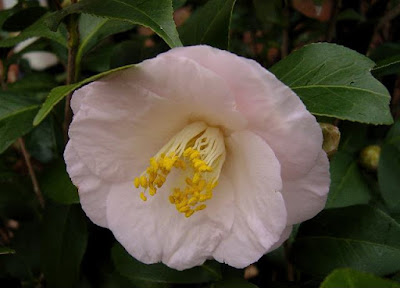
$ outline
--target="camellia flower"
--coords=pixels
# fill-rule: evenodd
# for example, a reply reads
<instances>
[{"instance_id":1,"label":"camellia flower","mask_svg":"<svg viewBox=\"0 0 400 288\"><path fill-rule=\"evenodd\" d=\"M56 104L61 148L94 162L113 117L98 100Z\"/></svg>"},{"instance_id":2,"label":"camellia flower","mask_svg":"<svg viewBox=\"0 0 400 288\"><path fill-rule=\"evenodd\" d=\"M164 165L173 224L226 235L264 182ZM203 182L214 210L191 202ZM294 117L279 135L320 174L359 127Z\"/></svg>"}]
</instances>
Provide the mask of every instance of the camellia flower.
<instances>
[{"instance_id":1,"label":"camellia flower","mask_svg":"<svg viewBox=\"0 0 400 288\"><path fill-rule=\"evenodd\" d=\"M83 209L91 220L100 226L109 228L117 239L133 257L145 263L162 262L171 267L180 270L199 265L212 258L238 268L242 268L256 261L265 253L279 246L290 234L292 225L312 217L324 207L329 186L329 164L322 146L322 133L316 119L308 112L298 96L257 63L230 53L206 46L194 46L174 49L141 63L132 68L111 74L76 91L71 99L74 117L69 130L70 139L65 152L68 173L78 189Z\"/></svg>"}]
</instances>

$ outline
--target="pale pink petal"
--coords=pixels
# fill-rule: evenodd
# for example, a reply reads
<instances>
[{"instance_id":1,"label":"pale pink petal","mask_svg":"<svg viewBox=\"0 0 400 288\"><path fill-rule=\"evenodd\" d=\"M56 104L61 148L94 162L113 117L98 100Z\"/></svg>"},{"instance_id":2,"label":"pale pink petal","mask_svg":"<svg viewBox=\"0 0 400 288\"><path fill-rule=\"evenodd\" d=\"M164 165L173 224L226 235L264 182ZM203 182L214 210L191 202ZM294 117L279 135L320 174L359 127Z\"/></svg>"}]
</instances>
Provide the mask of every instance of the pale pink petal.
<instances>
[{"instance_id":1,"label":"pale pink petal","mask_svg":"<svg viewBox=\"0 0 400 288\"><path fill-rule=\"evenodd\" d=\"M187 109L190 113L190 119L193 121L200 120L205 121L212 126L219 126L231 130L240 130L248 123L245 119L236 109L236 103L234 95L226 85L225 79L223 79L213 72L196 63L196 62L186 58L169 57L169 53L163 53L153 59L147 60L138 65L138 69L132 69L126 70L121 73L121 81L128 83L134 83L143 87L162 97L167 98L176 103L182 103L176 109ZM180 106L184 103L184 107Z\"/></svg>"},{"instance_id":2,"label":"pale pink petal","mask_svg":"<svg viewBox=\"0 0 400 288\"><path fill-rule=\"evenodd\" d=\"M206 202L207 208L187 218L182 214L176 211L175 206L169 203L168 197L180 174L171 173L163 187L157 191L156 195L143 202L139 197L140 190L133 187L132 183L126 183L112 188L107 203L107 216L110 229L116 238L133 257L146 264L162 262L172 268L181 270L200 265L211 256L217 245L224 239L231 229L233 221L233 196L229 179L221 178L220 183L214 191L214 197Z\"/></svg>"},{"instance_id":3,"label":"pale pink petal","mask_svg":"<svg viewBox=\"0 0 400 288\"><path fill-rule=\"evenodd\" d=\"M80 201L83 209L92 222L102 227L108 228L106 213L106 203L111 184L94 175L83 163L73 148L71 143L68 143L64 152L64 158L67 165L67 171L73 183L78 188Z\"/></svg>"},{"instance_id":4,"label":"pale pink petal","mask_svg":"<svg viewBox=\"0 0 400 288\"><path fill-rule=\"evenodd\" d=\"M222 241L215 251L213 255L216 260L237 268L242 268L256 261L272 247L279 239L286 226L286 210L283 198L280 192L282 188L279 163L274 153L265 141L253 133L246 131L233 133L227 140L228 156L223 168L223 174L231 180L235 202L233 227L227 238Z\"/></svg>"},{"instance_id":5,"label":"pale pink petal","mask_svg":"<svg viewBox=\"0 0 400 288\"><path fill-rule=\"evenodd\" d=\"M329 168L329 162L325 152L321 150L319 156L314 164L315 166L303 177L290 181L283 182L283 189L282 193L285 200L285 204L288 212L288 225L292 225L309 219L313 217L324 208L329 190L330 179Z\"/></svg>"},{"instance_id":6,"label":"pale pink petal","mask_svg":"<svg viewBox=\"0 0 400 288\"><path fill-rule=\"evenodd\" d=\"M200 119L205 121L209 124L224 127L228 130L243 126L246 122L239 112L234 111L233 102L223 81L212 73L190 60L183 60L180 72L176 71L169 58L161 57L141 63L139 67L125 70L114 74L100 81L92 83L77 91L73 96L72 107L76 113L70 127L69 134L77 153L88 168L96 175L111 181L129 181L142 172L151 157L178 132L189 123ZM200 89L194 85L203 85Z\"/></svg>"},{"instance_id":7,"label":"pale pink petal","mask_svg":"<svg viewBox=\"0 0 400 288\"><path fill-rule=\"evenodd\" d=\"M290 237L293 227L292 225L288 226L287 226L282 233L279 240L275 243L274 242L273 246L267 251L270 252L278 248Z\"/></svg>"},{"instance_id":8,"label":"pale pink petal","mask_svg":"<svg viewBox=\"0 0 400 288\"><path fill-rule=\"evenodd\" d=\"M317 157L322 144L322 135L321 130L315 119L306 109L304 105L295 93L282 83L271 73L266 70L255 61L239 57L229 52L206 46L192 46L194 47L177 48L170 50L167 54L180 58L186 57L195 61L212 71L225 80L235 97L238 110L243 113L249 122L249 128L266 140L275 153L281 164L283 179L293 179L306 174L312 167Z\"/></svg>"}]
</instances>

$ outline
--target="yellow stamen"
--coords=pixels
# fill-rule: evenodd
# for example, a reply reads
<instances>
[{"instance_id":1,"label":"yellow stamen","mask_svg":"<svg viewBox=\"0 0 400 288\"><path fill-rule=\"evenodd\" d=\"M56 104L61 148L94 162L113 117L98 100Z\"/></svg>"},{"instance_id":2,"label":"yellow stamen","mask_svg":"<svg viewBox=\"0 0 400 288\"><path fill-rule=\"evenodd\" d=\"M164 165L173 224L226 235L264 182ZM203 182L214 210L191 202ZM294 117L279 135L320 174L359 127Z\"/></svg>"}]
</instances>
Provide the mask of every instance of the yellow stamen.
<instances>
[{"instance_id":1,"label":"yellow stamen","mask_svg":"<svg viewBox=\"0 0 400 288\"><path fill-rule=\"evenodd\" d=\"M141 176L134 179L134 186L138 188L142 187L144 190L140 193L140 197L143 201L147 201L146 193L153 197L156 194L158 189L162 188L167 180L169 174L173 168L181 171L183 186L173 188L171 193L168 198L170 203L174 205L177 211L188 217L192 216L196 212L205 209L207 205L198 202L204 202L212 198L212 191L216 186L226 155L223 135L219 128L208 127L204 122L195 122L187 126L172 138L154 157L150 158L149 165Z\"/></svg>"}]
</instances>

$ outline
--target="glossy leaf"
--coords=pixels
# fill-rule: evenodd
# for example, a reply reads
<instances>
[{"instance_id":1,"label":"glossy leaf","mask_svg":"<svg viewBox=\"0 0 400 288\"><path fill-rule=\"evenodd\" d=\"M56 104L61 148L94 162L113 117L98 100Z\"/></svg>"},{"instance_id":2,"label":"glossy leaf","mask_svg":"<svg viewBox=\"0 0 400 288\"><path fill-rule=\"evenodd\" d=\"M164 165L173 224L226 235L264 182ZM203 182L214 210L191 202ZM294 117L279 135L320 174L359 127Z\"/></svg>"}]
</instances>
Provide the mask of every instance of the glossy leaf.
<instances>
[{"instance_id":1,"label":"glossy leaf","mask_svg":"<svg viewBox=\"0 0 400 288\"><path fill-rule=\"evenodd\" d=\"M47 98L41 107L39 111L35 117L33 121L33 125L37 125L41 123L44 119L51 111L56 104L59 103L62 99L75 90L86 84L96 80L114 72L129 68L135 65L126 65L128 66L120 67L95 75L77 83L57 87L51 90Z\"/></svg>"},{"instance_id":2,"label":"glossy leaf","mask_svg":"<svg viewBox=\"0 0 400 288\"><path fill-rule=\"evenodd\" d=\"M210 0L187 20L180 30L181 39L185 46L203 44L205 44L222 49L229 49L229 32L232 13L236 0Z\"/></svg>"},{"instance_id":3,"label":"glossy leaf","mask_svg":"<svg viewBox=\"0 0 400 288\"><path fill-rule=\"evenodd\" d=\"M34 102L28 99L20 97L18 95L3 93L0 96L0 153L4 152L6 149L20 137L27 133L32 129L33 129L32 122L38 110L39 106Z\"/></svg>"},{"instance_id":4,"label":"glossy leaf","mask_svg":"<svg viewBox=\"0 0 400 288\"><path fill-rule=\"evenodd\" d=\"M31 25L25 29L19 34L17 36L0 40L0 47L10 47L15 45L27 39L34 37L41 37L49 39L54 41L64 46L67 46L65 34L61 33L62 30L65 29L64 26L60 27L57 31L51 31L46 24L47 19L52 14L46 14Z\"/></svg>"},{"instance_id":5,"label":"glossy leaf","mask_svg":"<svg viewBox=\"0 0 400 288\"><path fill-rule=\"evenodd\" d=\"M48 197L59 203L64 204L68 204L79 203L79 198L78 194L77 189L72 183L66 170L65 164L63 160L58 160L49 167L46 172L42 177L42 181L40 183L44 194Z\"/></svg>"},{"instance_id":6,"label":"glossy leaf","mask_svg":"<svg viewBox=\"0 0 400 288\"><path fill-rule=\"evenodd\" d=\"M366 57L354 51L339 45L324 43L319 43L306 46L294 52L271 68L271 72L298 94L310 112L316 115L325 116L365 123L376 124L391 124L393 120L389 108L390 96L386 88L369 73L375 63Z\"/></svg>"},{"instance_id":7,"label":"glossy leaf","mask_svg":"<svg viewBox=\"0 0 400 288\"><path fill-rule=\"evenodd\" d=\"M56 205L47 201L46 211L44 218L42 236L41 260L43 272L47 283L46 287L68 288L74 287L78 279L80 271L80 265L85 252L88 238L86 220L79 205Z\"/></svg>"},{"instance_id":8,"label":"glossy leaf","mask_svg":"<svg viewBox=\"0 0 400 288\"><path fill-rule=\"evenodd\" d=\"M337 269L327 276L319 288L352 288L356 287L371 288L400 288L400 283L395 282L387 279L380 278L374 275L350 269Z\"/></svg>"},{"instance_id":9,"label":"glossy leaf","mask_svg":"<svg viewBox=\"0 0 400 288\"><path fill-rule=\"evenodd\" d=\"M381 193L387 205L392 212L400 213L400 195L399 191L400 183L400 123L399 119L392 127L389 132L386 138L382 147L379 163L378 170L378 180Z\"/></svg>"},{"instance_id":10,"label":"glossy leaf","mask_svg":"<svg viewBox=\"0 0 400 288\"><path fill-rule=\"evenodd\" d=\"M380 275L384 275L396 272L400 267L400 225L386 214L378 209L363 205L324 210L314 218L306 222L301 225L296 239L293 246L293 254L295 263L298 269L305 272L315 274L326 275L336 268L347 267Z\"/></svg>"},{"instance_id":11,"label":"glossy leaf","mask_svg":"<svg viewBox=\"0 0 400 288\"><path fill-rule=\"evenodd\" d=\"M160 263L156 264L147 265L140 262L135 259L125 251L125 250L120 244L116 244L112 249L112 258L118 272L129 279L135 281L140 281L156 283L177 283L181 284L200 283L215 281L222 279L221 278L220 264L216 262L207 262L200 266L190 269L182 271L178 271L170 268Z\"/></svg>"},{"instance_id":12,"label":"glossy leaf","mask_svg":"<svg viewBox=\"0 0 400 288\"><path fill-rule=\"evenodd\" d=\"M371 195L368 187L359 168L357 157L345 152L340 151L335 154L330 163L331 183L327 202L325 208L333 208L342 207L359 204L367 204L371 197Z\"/></svg>"},{"instance_id":13,"label":"glossy leaf","mask_svg":"<svg viewBox=\"0 0 400 288\"><path fill-rule=\"evenodd\" d=\"M383 76L392 74L396 74L400 73L400 55L396 55L380 61L376 63L378 64L373 68L372 73L377 76Z\"/></svg>"},{"instance_id":14,"label":"glossy leaf","mask_svg":"<svg viewBox=\"0 0 400 288\"><path fill-rule=\"evenodd\" d=\"M71 5L64 9L53 13L47 22L52 31L56 29L63 18L70 14L77 13L86 13L115 20L124 21L134 24L139 24L150 28L156 33L171 47L182 46L172 16L173 13L171 0L149 0L145 1L135 0L83 0L76 4Z\"/></svg>"},{"instance_id":15,"label":"glossy leaf","mask_svg":"<svg viewBox=\"0 0 400 288\"><path fill-rule=\"evenodd\" d=\"M86 14L82 14L80 19L79 26L81 41L78 49L76 62L79 64L83 56L102 40L107 37L113 34L119 33L133 28L135 26L129 22L97 17L92 15Z\"/></svg>"}]
</instances>

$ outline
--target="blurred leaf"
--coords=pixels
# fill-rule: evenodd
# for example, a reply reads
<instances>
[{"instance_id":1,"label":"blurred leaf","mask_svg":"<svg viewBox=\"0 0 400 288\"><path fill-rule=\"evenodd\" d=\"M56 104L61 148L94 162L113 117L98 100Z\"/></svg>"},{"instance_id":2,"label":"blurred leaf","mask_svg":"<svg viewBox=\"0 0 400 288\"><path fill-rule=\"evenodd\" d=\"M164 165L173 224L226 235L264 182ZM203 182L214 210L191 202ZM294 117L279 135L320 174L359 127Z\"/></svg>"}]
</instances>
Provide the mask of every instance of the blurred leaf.
<instances>
[{"instance_id":1,"label":"blurred leaf","mask_svg":"<svg viewBox=\"0 0 400 288\"><path fill-rule=\"evenodd\" d=\"M306 222L301 225L296 239L294 243L292 251L297 268L307 273L325 275L337 268L346 267L382 275L393 273L400 269L400 227L398 223L383 212L375 208L368 206L360 205L356 206L324 210L314 218Z\"/></svg>"},{"instance_id":2,"label":"blurred leaf","mask_svg":"<svg viewBox=\"0 0 400 288\"><path fill-rule=\"evenodd\" d=\"M43 7L37 6L33 6L35 7L30 7L18 11L6 19L2 26L2 29L7 31L14 32L20 31L25 29L31 25L35 22L47 12L47 11L48 10Z\"/></svg>"},{"instance_id":3,"label":"blurred leaf","mask_svg":"<svg viewBox=\"0 0 400 288\"><path fill-rule=\"evenodd\" d=\"M399 55L400 51L400 43L386 42L380 45L375 49L371 53L370 57L373 61L378 62L384 60L393 56Z\"/></svg>"},{"instance_id":4,"label":"blurred leaf","mask_svg":"<svg viewBox=\"0 0 400 288\"><path fill-rule=\"evenodd\" d=\"M350 8L340 12L337 17L337 21L346 21L350 20L357 21L364 21L365 19L365 17L354 10L355 9L350 9Z\"/></svg>"},{"instance_id":5,"label":"blurred leaf","mask_svg":"<svg viewBox=\"0 0 400 288\"><path fill-rule=\"evenodd\" d=\"M7 247L0 247L0 255L9 254L14 254L15 252L16 251L12 249Z\"/></svg>"},{"instance_id":6,"label":"blurred leaf","mask_svg":"<svg viewBox=\"0 0 400 288\"><path fill-rule=\"evenodd\" d=\"M255 13L258 19L262 22L268 24L272 23L275 24L281 25L285 25L284 21L283 20L283 4L282 0L272 0L267 1L263 0L253 0L253 4L255 9Z\"/></svg>"},{"instance_id":7,"label":"blurred leaf","mask_svg":"<svg viewBox=\"0 0 400 288\"><path fill-rule=\"evenodd\" d=\"M39 106L33 102L29 99L23 98L13 94L1 93L0 96L0 153L2 153L13 143L20 137L29 132L33 127L32 122L38 110Z\"/></svg>"},{"instance_id":8,"label":"blurred leaf","mask_svg":"<svg viewBox=\"0 0 400 288\"><path fill-rule=\"evenodd\" d=\"M28 281L40 276L40 259L38 251L40 250L40 227L38 221L33 217L27 222L18 222L18 229L13 231L13 237L11 240L10 247L16 252L13 254L4 255L0 256L0 264L1 270L10 276L16 278L18 278L23 281Z\"/></svg>"},{"instance_id":9,"label":"blurred leaf","mask_svg":"<svg viewBox=\"0 0 400 288\"><path fill-rule=\"evenodd\" d=\"M78 194L77 189L72 183L67 172L66 171L66 167L63 159L59 159L52 164L46 171L43 175L40 184L42 188L43 193L48 197L57 202L63 204L68 204L79 203L79 198Z\"/></svg>"},{"instance_id":10,"label":"blurred leaf","mask_svg":"<svg viewBox=\"0 0 400 288\"><path fill-rule=\"evenodd\" d=\"M65 30L64 26L54 32L50 30L46 24L47 19L52 15L50 14L46 14L34 23L25 29L19 34L17 36L0 40L0 47L10 47L15 45L29 38L36 37L42 37L47 38L56 42L64 46L67 46L66 38L65 34L60 32L64 29Z\"/></svg>"},{"instance_id":11,"label":"blurred leaf","mask_svg":"<svg viewBox=\"0 0 400 288\"><path fill-rule=\"evenodd\" d=\"M210 261L200 266L190 269L182 271L178 271L170 268L160 263L148 265L141 263L128 254L122 246L117 243L112 249L112 258L118 272L122 275L133 281L142 281L156 283L175 283L180 284L201 283L221 280L220 264L216 262Z\"/></svg>"},{"instance_id":12,"label":"blurred leaf","mask_svg":"<svg viewBox=\"0 0 400 288\"><path fill-rule=\"evenodd\" d=\"M359 204L367 204L371 197L369 189L359 169L356 157L345 152L339 151L334 156L330 163L331 183L327 202L325 208L331 208L344 207Z\"/></svg>"},{"instance_id":13,"label":"blurred leaf","mask_svg":"<svg viewBox=\"0 0 400 288\"><path fill-rule=\"evenodd\" d=\"M217 288L257 288L257 286L241 278L236 278L238 279L231 279L218 282L215 283L214 287Z\"/></svg>"},{"instance_id":14,"label":"blurred leaf","mask_svg":"<svg viewBox=\"0 0 400 288\"><path fill-rule=\"evenodd\" d=\"M197 10L183 25L179 31L182 41L185 46L203 44L207 44L214 47L222 49L228 49L229 45L229 34L232 11L235 4L236 0L209 0L205 5Z\"/></svg>"},{"instance_id":15,"label":"blurred leaf","mask_svg":"<svg viewBox=\"0 0 400 288\"><path fill-rule=\"evenodd\" d=\"M42 163L48 163L50 162L59 156L59 144L62 143L62 133L60 127L56 125L54 117L49 117L38 126L30 133L25 136L25 143L28 150L31 156L38 160Z\"/></svg>"},{"instance_id":16,"label":"blurred leaf","mask_svg":"<svg viewBox=\"0 0 400 288\"><path fill-rule=\"evenodd\" d=\"M134 24L139 24L150 28L156 33L171 47L182 46L172 16L173 13L171 0L149 0L145 1L135 0L83 0L78 3L71 5L64 9L53 13L47 23L52 30L56 29L63 18L70 14L77 13L86 13L115 20L124 21Z\"/></svg>"},{"instance_id":17,"label":"blurred leaf","mask_svg":"<svg viewBox=\"0 0 400 288\"><path fill-rule=\"evenodd\" d=\"M126 66L117 68L101 73L85 79L80 82L68 85L60 86L53 89L51 91L44 103L42 105L39 111L35 117L33 121L33 125L39 125L51 111L55 105L59 102L70 93L82 86L114 72L122 70L133 67L135 65L128 65ZM1 112L0 115L1 118Z\"/></svg>"},{"instance_id":18,"label":"blurred leaf","mask_svg":"<svg viewBox=\"0 0 400 288\"><path fill-rule=\"evenodd\" d=\"M372 69L372 73L376 76L383 76L392 74L396 74L400 73L400 55L396 55L380 61L376 63L378 64Z\"/></svg>"},{"instance_id":19,"label":"blurred leaf","mask_svg":"<svg viewBox=\"0 0 400 288\"><path fill-rule=\"evenodd\" d=\"M366 273L346 268L344 269L339 269L335 270L329 275L325 279L319 288L339 288L337 287L346 288L360 287L367 288L400 288L400 284L390 280L386 279L380 278L371 274Z\"/></svg>"},{"instance_id":20,"label":"blurred leaf","mask_svg":"<svg viewBox=\"0 0 400 288\"><path fill-rule=\"evenodd\" d=\"M88 235L85 217L80 209L79 205L57 205L47 201L46 211L44 216L41 249L41 259L42 269L47 283L46 287L50 288L54 287L61 288L65 287L67 288L74 287L79 277L80 269L80 265L87 246Z\"/></svg>"},{"instance_id":21,"label":"blurred leaf","mask_svg":"<svg viewBox=\"0 0 400 288\"><path fill-rule=\"evenodd\" d=\"M308 45L292 53L287 57L276 64L271 68L271 72L298 94L310 112L317 115L335 117L341 119L373 124L391 124L393 120L389 108L390 96L386 88L379 81L372 77L370 70L376 65L370 59L354 51L339 45L323 43Z\"/></svg>"},{"instance_id":22,"label":"blurred leaf","mask_svg":"<svg viewBox=\"0 0 400 288\"><path fill-rule=\"evenodd\" d=\"M37 204L37 200L34 196L34 193L31 188L31 183L26 181L22 176L8 172L11 174L7 177L0 177L0 217L8 218L18 220L27 220L32 219L35 213L35 205Z\"/></svg>"},{"instance_id":23,"label":"blurred leaf","mask_svg":"<svg viewBox=\"0 0 400 288\"><path fill-rule=\"evenodd\" d=\"M378 181L382 196L384 199L391 212L400 213L400 192L399 194L400 181L400 120L397 120L390 130L386 138L382 147L378 169Z\"/></svg>"},{"instance_id":24,"label":"blurred leaf","mask_svg":"<svg viewBox=\"0 0 400 288\"><path fill-rule=\"evenodd\" d=\"M86 14L82 14L79 22L79 26L81 41L78 50L76 58L76 62L79 63L85 54L102 40L110 35L126 31L133 28L134 26L132 23L118 20L106 19Z\"/></svg>"},{"instance_id":25,"label":"blurred leaf","mask_svg":"<svg viewBox=\"0 0 400 288\"><path fill-rule=\"evenodd\" d=\"M13 83L8 84L7 91L17 94L21 94L28 95L34 95L41 92L48 92L58 84L55 81L53 76L45 73L41 73L33 73L24 75L24 77Z\"/></svg>"}]
</instances>

